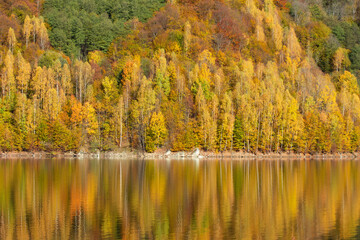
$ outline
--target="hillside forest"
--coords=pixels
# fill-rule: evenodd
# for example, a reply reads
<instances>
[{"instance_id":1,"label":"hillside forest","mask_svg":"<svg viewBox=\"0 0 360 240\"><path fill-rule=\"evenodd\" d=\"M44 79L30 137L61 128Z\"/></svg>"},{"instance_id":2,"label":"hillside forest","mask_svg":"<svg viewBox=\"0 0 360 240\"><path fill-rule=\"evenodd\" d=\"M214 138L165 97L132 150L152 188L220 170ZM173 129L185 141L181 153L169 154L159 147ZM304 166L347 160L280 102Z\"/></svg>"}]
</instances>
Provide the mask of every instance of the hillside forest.
<instances>
[{"instance_id":1,"label":"hillside forest","mask_svg":"<svg viewBox=\"0 0 360 240\"><path fill-rule=\"evenodd\" d=\"M129 149L153 152L160 148L175 151L188 151L197 147L205 151L287 152L318 153L358 151L360 146L360 100L359 96L360 62L360 0L97 0L0 0L0 151L113 151Z\"/></svg>"}]
</instances>

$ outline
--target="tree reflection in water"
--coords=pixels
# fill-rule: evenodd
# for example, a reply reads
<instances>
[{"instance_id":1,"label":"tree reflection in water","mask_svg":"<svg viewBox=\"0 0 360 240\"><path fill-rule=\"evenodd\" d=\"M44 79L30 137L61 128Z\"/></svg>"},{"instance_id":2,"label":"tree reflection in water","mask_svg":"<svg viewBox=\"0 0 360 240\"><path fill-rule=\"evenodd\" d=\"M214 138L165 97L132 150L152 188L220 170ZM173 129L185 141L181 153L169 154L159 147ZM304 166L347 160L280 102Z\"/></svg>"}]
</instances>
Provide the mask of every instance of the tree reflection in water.
<instances>
[{"instance_id":1,"label":"tree reflection in water","mask_svg":"<svg viewBox=\"0 0 360 240\"><path fill-rule=\"evenodd\" d=\"M189 161L95 160L1 160L0 168L0 239L137 239L141 238L160 239L279 239L350 238L359 236L360 196L360 162L354 161L217 161Z\"/></svg>"}]
</instances>

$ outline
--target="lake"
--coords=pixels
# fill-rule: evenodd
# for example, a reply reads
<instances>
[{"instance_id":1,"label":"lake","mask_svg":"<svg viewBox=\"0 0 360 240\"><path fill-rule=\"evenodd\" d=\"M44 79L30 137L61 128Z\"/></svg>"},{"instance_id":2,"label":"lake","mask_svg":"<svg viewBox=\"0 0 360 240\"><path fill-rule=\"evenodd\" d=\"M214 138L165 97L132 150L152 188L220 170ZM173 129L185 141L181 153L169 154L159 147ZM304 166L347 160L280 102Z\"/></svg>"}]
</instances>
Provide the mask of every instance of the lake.
<instances>
[{"instance_id":1,"label":"lake","mask_svg":"<svg viewBox=\"0 0 360 240\"><path fill-rule=\"evenodd\" d=\"M360 161L331 161L309 160L305 161L213 160L179 160L173 161L155 160L0 160L0 239L245 239L360 239Z\"/></svg>"}]
</instances>

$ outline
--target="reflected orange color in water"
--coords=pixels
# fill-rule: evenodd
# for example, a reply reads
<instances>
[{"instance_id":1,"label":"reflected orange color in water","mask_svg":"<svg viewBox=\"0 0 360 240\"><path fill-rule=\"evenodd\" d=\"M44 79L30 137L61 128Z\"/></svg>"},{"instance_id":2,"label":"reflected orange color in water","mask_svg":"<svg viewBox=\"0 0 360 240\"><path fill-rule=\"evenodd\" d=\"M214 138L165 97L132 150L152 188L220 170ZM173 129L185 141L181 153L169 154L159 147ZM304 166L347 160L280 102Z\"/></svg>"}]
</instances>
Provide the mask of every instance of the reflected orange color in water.
<instances>
[{"instance_id":1,"label":"reflected orange color in water","mask_svg":"<svg viewBox=\"0 0 360 240\"><path fill-rule=\"evenodd\" d=\"M1 160L0 165L0 239L194 239L303 239L328 238L337 239L360 238L360 161L254 161L190 161L95 160Z\"/></svg>"}]
</instances>

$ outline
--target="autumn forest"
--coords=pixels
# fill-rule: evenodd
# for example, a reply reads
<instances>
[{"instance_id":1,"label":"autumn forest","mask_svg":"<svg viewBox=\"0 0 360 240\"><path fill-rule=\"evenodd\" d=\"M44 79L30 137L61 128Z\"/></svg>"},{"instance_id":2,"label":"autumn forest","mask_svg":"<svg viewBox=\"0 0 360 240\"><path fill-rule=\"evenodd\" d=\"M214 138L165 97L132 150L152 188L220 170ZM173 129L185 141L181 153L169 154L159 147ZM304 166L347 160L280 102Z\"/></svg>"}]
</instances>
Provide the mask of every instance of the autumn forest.
<instances>
[{"instance_id":1,"label":"autumn forest","mask_svg":"<svg viewBox=\"0 0 360 240\"><path fill-rule=\"evenodd\" d=\"M15 151L113 151L131 149L153 152L160 148L175 151L187 151L197 148L207 151L285 152L320 153L359 151L360 145L360 0L105 0L0 0L0 152Z\"/></svg>"}]
</instances>

